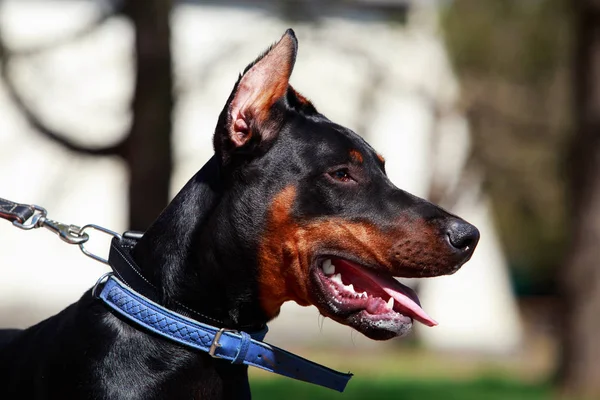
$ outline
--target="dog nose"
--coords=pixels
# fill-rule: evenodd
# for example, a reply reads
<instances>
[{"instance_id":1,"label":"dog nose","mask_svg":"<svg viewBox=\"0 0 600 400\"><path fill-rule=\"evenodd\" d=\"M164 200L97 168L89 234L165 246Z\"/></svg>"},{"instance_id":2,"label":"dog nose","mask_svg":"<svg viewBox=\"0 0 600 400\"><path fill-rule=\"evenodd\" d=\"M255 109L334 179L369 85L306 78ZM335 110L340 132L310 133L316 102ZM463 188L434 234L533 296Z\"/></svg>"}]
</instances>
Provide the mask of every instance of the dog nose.
<instances>
[{"instance_id":1,"label":"dog nose","mask_svg":"<svg viewBox=\"0 0 600 400\"><path fill-rule=\"evenodd\" d=\"M477 228L470 224L462 220L454 220L449 225L446 232L448 237L449 243L456 249L463 252L473 252L473 251L479 240L480 234Z\"/></svg>"}]
</instances>

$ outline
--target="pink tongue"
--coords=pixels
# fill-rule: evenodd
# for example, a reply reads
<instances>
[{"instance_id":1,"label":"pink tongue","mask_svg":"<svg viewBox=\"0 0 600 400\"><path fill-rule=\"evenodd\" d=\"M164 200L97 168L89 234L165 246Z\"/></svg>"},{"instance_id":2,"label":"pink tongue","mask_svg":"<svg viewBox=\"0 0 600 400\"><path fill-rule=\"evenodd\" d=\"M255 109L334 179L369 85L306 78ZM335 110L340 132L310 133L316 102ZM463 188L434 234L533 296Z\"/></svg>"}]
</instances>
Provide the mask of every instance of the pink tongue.
<instances>
[{"instance_id":1,"label":"pink tongue","mask_svg":"<svg viewBox=\"0 0 600 400\"><path fill-rule=\"evenodd\" d=\"M425 313L418 303L418 298L415 292L410 288L402 284L391 276L384 276L374 273L347 260L336 260L336 265L343 264L348 265L361 274L365 275L379 286L391 297L395 300L394 309L399 309L404 314L430 327L438 325L438 323Z\"/></svg>"},{"instance_id":2,"label":"pink tongue","mask_svg":"<svg viewBox=\"0 0 600 400\"><path fill-rule=\"evenodd\" d=\"M384 277L367 272L363 268L362 272L368 275L372 279L403 308L410 311L413 318L430 327L438 325L438 323L427 314L420 306L417 302L418 298L415 292L410 288L400 283L392 277Z\"/></svg>"}]
</instances>

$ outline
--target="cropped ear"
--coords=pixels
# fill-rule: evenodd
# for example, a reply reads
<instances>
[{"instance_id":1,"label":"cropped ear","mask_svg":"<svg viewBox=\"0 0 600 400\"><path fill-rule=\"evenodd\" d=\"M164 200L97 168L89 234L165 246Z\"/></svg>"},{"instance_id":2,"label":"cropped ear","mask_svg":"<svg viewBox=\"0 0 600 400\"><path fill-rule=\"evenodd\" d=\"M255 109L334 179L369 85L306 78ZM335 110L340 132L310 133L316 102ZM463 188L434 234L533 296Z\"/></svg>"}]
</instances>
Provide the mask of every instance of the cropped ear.
<instances>
[{"instance_id":1,"label":"cropped ear","mask_svg":"<svg viewBox=\"0 0 600 400\"><path fill-rule=\"evenodd\" d=\"M289 85L289 79L294 66L297 52L297 40L293 31L289 28L277 43L273 45L246 68L236 84L220 116L213 141L216 153L221 156L222 161L227 161L235 149L248 148L251 144L262 145L272 142L277 136L279 132L279 126L272 119L272 109L274 104L286 95Z\"/></svg>"}]
</instances>

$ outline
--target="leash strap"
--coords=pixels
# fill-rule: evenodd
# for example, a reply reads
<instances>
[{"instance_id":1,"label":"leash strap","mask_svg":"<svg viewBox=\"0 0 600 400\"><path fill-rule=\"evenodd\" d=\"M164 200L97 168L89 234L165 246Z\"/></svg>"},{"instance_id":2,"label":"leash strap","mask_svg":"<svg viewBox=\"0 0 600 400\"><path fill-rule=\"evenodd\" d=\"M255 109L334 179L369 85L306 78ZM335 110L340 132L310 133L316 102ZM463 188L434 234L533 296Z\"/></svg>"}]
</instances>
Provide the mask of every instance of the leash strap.
<instances>
[{"instance_id":1,"label":"leash strap","mask_svg":"<svg viewBox=\"0 0 600 400\"><path fill-rule=\"evenodd\" d=\"M288 377L322 386L342 392L352 375L338 372L261 341L266 333L266 330L252 334L225 329L221 329L186 318L163 307L137 293L113 276L109 276L98 297L108 306L131 321L151 331L187 347L209 353L213 357L230 361L235 364L243 364L253 366Z\"/></svg>"},{"instance_id":2,"label":"leash strap","mask_svg":"<svg viewBox=\"0 0 600 400\"><path fill-rule=\"evenodd\" d=\"M33 216L36 210L33 206L24 204L17 203L4 199L0 198L0 218L8 220L12 222L16 222L22 224L26 221L32 216Z\"/></svg>"}]
</instances>

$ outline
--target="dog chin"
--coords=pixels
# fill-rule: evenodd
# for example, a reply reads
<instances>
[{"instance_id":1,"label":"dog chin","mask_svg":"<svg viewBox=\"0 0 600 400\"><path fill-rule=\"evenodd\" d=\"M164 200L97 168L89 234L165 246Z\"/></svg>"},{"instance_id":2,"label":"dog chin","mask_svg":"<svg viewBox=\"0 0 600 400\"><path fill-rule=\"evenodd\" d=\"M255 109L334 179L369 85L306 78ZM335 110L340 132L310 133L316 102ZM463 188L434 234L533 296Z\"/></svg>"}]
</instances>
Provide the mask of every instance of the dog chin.
<instances>
[{"instance_id":1,"label":"dog chin","mask_svg":"<svg viewBox=\"0 0 600 400\"><path fill-rule=\"evenodd\" d=\"M375 340L388 340L397 337L402 337L409 333L412 327L412 319L400 314L386 316L376 315L371 315L365 309L346 318L345 321L338 321L355 329L369 338Z\"/></svg>"}]
</instances>

